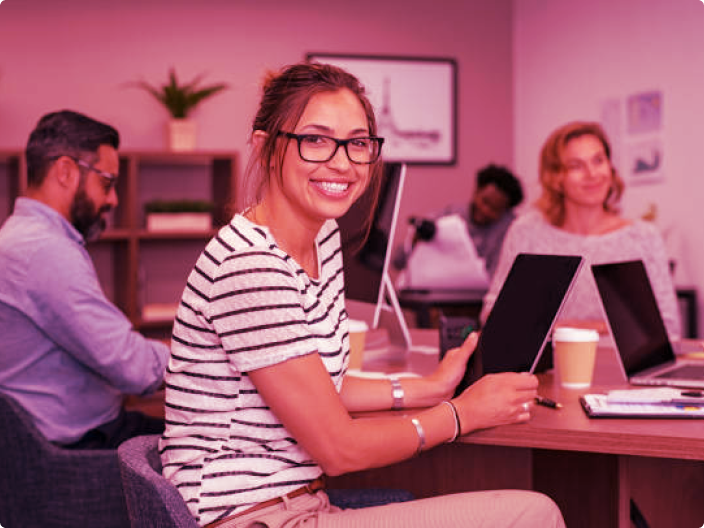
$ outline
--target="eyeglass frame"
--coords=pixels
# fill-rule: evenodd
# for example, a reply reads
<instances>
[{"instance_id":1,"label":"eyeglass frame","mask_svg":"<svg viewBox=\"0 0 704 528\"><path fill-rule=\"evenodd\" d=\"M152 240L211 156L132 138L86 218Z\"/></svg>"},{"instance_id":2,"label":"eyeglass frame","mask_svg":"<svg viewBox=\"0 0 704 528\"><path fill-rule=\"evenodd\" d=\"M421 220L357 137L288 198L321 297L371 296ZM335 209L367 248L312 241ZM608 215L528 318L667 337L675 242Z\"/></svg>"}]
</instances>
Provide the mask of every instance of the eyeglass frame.
<instances>
[{"instance_id":1,"label":"eyeglass frame","mask_svg":"<svg viewBox=\"0 0 704 528\"><path fill-rule=\"evenodd\" d=\"M380 158L382 148L384 141L384 137L372 136L353 137L346 139L340 139L322 134L313 133L301 134L297 134L290 132L279 130L277 136L283 136L289 139L295 139L297 143L299 156L302 160L311 163L326 163L333 159L340 147L343 146L346 155L349 161L355 164L362 165L369 165L375 163ZM324 160L311 160L304 157L301 150L301 141L308 137L318 137L331 140L336 144L330 156ZM375 158L368 161L356 161L352 159L349 153L348 148L349 143L360 140L371 140L378 143L378 149Z\"/></svg>"},{"instance_id":2,"label":"eyeglass frame","mask_svg":"<svg viewBox=\"0 0 704 528\"><path fill-rule=\"evenodd\" d=\"M103 171L90 164L84 160L68 154L63 154L50 159L57 160L62 157L65 156L74 161L79 166L94 172L109 182L104 192L108 193L115 188L118 181L119 176L115 174L105 171Z\"/></svg>"}]
</instances>

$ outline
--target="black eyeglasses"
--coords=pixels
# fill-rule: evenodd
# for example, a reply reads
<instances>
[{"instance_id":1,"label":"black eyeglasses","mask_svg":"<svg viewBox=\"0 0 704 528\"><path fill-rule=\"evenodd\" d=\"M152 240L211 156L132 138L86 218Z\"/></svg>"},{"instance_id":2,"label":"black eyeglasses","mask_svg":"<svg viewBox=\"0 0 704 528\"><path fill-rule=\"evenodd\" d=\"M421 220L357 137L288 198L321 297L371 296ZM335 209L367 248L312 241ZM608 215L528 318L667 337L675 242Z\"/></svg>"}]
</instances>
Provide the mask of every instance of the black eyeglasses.
<instances>
[{"instance_id":1,"label":"black eyeglasses","mask_svg":"<svg viewBox=\"0 0 704 528\"><path fill-rule=\"evenodd\" d=\"M118 179L118 175L98 169L92 165L85 161L79 158L73 157L75 156L66 155L66 157L70 158L78 165L90 171L94 172L103 178L107 182L104 184L105 192L108 193L116 186ZM57 158L62 156L58 156Z\"/></svg>"},{"instance_id":2,"label":"black eyeglasses","mask_svg":"<svg viewBox=\"0 0 704 528\"><path fill-rule=\"evenodd\" d=\"M341 139L319 134L296 134L279 130L278 134L297 141L299 155L304 162L323 163L331 160L337 152L340 146L344 147L348 159L355 164L371 164L379 159L384 138L378 137L355 137L347 139Z\"/></svg>"}]
</instances>

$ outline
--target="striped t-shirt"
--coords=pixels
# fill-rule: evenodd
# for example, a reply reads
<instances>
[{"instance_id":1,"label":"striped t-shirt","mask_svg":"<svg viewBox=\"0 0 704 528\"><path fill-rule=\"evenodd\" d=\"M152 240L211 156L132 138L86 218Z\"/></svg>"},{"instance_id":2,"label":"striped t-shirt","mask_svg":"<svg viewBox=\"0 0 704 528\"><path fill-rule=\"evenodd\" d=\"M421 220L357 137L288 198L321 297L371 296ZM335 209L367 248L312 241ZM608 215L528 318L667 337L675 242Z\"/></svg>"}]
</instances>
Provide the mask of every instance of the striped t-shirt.
<instances>
[{"instance_id":1,"label":"striped t-shirt","mask_svg":"<svg viewBox=\"0 0 704 528\"><path fill-rule=\"evenodd\" d=\"M311 279L300 266L278 246L268 230L237 214L207 245L188 278L174 325L170 358L166 374L166 430L160 444L164 475L176 485L196 519L203 525L300 487L319 476L323 471L300 446L269 409L248 377L247 372L307 354L318 353L339 392L349 355L348 324L344 300L344 283L339 231L335 221L326 221L317 237L318 279Z\"/></svg>"}]
</instances>

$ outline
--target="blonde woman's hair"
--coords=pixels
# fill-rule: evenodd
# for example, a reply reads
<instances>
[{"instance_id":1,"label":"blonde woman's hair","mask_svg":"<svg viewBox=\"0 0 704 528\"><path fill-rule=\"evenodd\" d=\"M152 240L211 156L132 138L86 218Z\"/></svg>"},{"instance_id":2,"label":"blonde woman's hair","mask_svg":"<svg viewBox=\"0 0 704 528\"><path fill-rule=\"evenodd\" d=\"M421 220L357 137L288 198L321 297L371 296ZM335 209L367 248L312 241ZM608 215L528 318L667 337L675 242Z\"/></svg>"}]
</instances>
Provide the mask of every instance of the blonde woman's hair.
<instances>
[{"instance_id":1,"label":"blonde woman's hair","mask_svg":"<svg viewBox=\"0 0 704 528\"><path fill-rule=\"evenodd\" d=\"M542 187L542 194L535 204L542 211L550 223L558 227L564 224L565 212L564 194L562 182L566 168L563 163L563 154L568 143L573 139L587 135L594 136L602 143L606 155L611 165L612 183L603 205L604 211L619 212L618 203L624 190L624 183L613 166L610 143L601 125L595 122L575 121L566 124L553 131L544 144L541 150L539 176Z\"/></svg>"}]
</instances>

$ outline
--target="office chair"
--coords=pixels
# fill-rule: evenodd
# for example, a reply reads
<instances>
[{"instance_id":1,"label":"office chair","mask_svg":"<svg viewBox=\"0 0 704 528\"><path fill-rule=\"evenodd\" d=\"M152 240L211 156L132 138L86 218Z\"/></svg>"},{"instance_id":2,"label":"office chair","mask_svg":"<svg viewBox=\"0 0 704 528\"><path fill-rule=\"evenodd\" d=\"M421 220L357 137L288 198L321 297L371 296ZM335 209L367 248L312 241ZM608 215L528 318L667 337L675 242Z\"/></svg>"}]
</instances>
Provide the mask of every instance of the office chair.
<instances>
[{"instance_id":1,"label":"office chair","mask_svg":"<svg viewBox=\"0 0 704 528\"><path fill-rule=\"evenodd\" d=\"M157 445L159 435L146 435L127 440L118 447L118 456L129 517L132 528L199 528L175 486L161 474L162 467ZM408 491L399 489L333 489L327 490L331 503L341 508L360 508L412 500L416 498Z\"/></svg>"},{"instance_id":2,"label":"office chair","mask_svg":"<svg viewBox=\"0 0 704 528\"><path fill-rule=\"evenodd\" d=\"M161 459L158 450L159 435L137 436L124 442L118 448L118 457L131 528L198 528L199 526L176 487L162 475Z\"/></svg>"},{"instance_id":3,"label":"office chair","mask_svg":"<svg viewBox=\"0 0 704 528\"><path fill-rule=\"evenodd\" d=\"M59 447L48 441L37 428L28 412L10 396L0 393L0 493L0 524L6 528L64 527L95 526L117 528L130 527L120 477L116 450L70 450Z\"/></svg>"}]
</instances>

